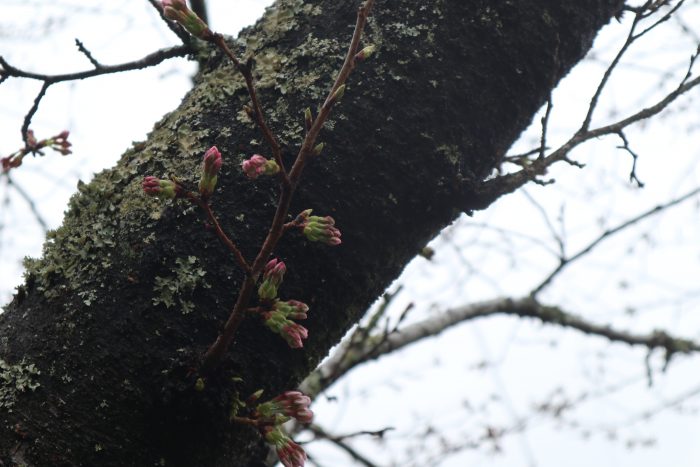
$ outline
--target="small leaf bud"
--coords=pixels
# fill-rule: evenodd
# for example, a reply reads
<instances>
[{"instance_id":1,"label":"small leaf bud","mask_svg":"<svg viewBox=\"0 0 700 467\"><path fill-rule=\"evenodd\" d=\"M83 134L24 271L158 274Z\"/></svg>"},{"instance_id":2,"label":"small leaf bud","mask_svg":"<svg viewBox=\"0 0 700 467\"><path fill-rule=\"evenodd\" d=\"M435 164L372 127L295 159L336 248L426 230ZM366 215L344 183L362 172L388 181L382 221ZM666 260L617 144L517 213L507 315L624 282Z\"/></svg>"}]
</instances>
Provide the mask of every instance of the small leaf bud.
<instances>
[{"instance_id":1,"label":"small leaf bud","mask_svg":"<svg viewBox=\"0 0 700 467\"><path fill-rule=\"evenodd\" d=\"M313 118L311 109L307 107L304 112L305 125L305 129L307 133L311 128L313 122Z\"/></svg>"},{"instance_id":2,"label":"small leaf bud","mask_svg":"<svg viewBox=\"0 0 700 467\"><path fill-rule=\"evenodd\" d=\"M319 143L313 148L312 153L313 156L319 156L325 146L325 143Z\"/></svg>"},{"instance_id":3,"label":"small leaf bud","mask_svg":"<svg viewBox=\"0 0 700 467\"><path fill-rule=\"evenodd\" d=\"M376 51L376 46L374 45L368 45L360 51L355 55L355 59L358 61L364 61L372 56Z\"/></svg>"}]
</instances>

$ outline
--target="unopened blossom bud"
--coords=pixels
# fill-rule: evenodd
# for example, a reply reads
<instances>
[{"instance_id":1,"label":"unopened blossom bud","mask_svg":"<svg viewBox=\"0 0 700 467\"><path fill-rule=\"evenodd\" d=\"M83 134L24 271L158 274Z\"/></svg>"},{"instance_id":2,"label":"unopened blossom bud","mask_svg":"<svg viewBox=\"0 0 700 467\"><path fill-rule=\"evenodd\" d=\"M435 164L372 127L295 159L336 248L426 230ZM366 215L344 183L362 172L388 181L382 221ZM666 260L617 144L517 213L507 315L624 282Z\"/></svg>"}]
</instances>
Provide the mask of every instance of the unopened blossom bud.
<instances>
[{"instance_id":1,"label":"unopened blossom bud","mask_svg":"<svg viewBox=\"0 0 700 467\"><path fill-rule=\"evenodd\" d=\"M264 324L273 332L280 335L287 343L292 348L302 348L304 339L308 338L308 330L304 327L288 319L287 318L284 313L277 311L272 311L263 313Z\"/></svg>"},{"instance_id":2,"label":"unopened blossom bud","mask_svg":"<svg viewBox=\"0 0 700 467\"><path fill-rule=\"evenodd\" d=\"M204 198L211 196L216 186L218 178L218 174L222 166L223 161L221 155L216 146L212 146L209 150L206 151L203 157L202 171L202 175L199 182L199 192Z\"/></svg>"},{"instance_id":3,"label":"unopened blossom bud","mask_svg":"<svg viewBox=\"0 0 700 467\"><path fill-rule=\"evenodd\" d=\"M277 301L273 306L273 310L282 313L286 318L300 320L307 319L307 313L309 309L308 305L302 302L295 300L289 300L287 301Z\"/></svg>"},{"instance_id":4,"label":"unopened blossom bud","mask_svg":"<svg viewBox=\"0 0 700 467\"><path fill-rule=\"evenodd\" d=\"M371 57L376 51L376 46L373 45L369 45L364 48L355 55L355 59L358 61L363 61Z\"/></svg>"},{"instance_id":5,"label":"unopened blossom bud","mask_svg":"<svg viewBox=\"0 0 700 467\"><path fill-rule=\"evenodd\" d=\"M319 143L313 148L312 153L313 156L319 156L325 146L325 143Z\"/></svg>"},{"instance_id":6,"label":"unopened blossom bud","mask_svg":"<svg viewBox=\"0 0 700 467\"><path fill-rule=\"evenodd\" d=\"M294 418L300 422L305 424L310 423L313 419L313 413L309 408L311 401L309 397L298 391L286 391L273 399L264 403L258 405L256 409L256 415L265 419L274 419L278 415Z\"/></svg>"},{"instance_id":7,"label":"unopened blossom bud","mask_svg":"<svg viewBox=\"0 0 700 467\"><path fill-rule=\"evenodd\" d=\"M10 169L18 167L22 164L23 156L17 155L19 156L10 156L0 159L0 164L2 167L2 172L8 172Z\"/></svg>"},{"instance_id":8,"label":"unopened blossom bud","mask_svg":"<svg viewBox=\"0 0 700 467\"><path fill-rule=\"evenodd\" d=\"M162 0L163 12L166 18L170 19L179 23L192 35L201 39L206 40L213 38L213 34L206 24L191 10L188 7L185 0Z\"/></svg>"},{"instance_id":9,"label":"unopened blossom bud","mask_svg":"<svg viewBox=\"0 0 700 467\"><path fill-rule=\"evenodd\" d=\"M142 186L144 193L162 198L173 199L177 196L177 186L175 182L171 180L165 180L152 176L148 176L143 179Z\"/></svg>"},{"instance_id":10,"label":"unopened blossom bud","mask_svg":"<svg viewBox=\"0 0 700 467\"><path fill-rule=\"evenodd\" d=\"M263 434L266 441L274 447L281 463L286 467L304 467L307 456L303 448L296 443L285 434L279 426L266 426L263 430Z\"/></svg>"},{"instance_id":11,"label":"unopened blossom bud","mask_svg":"<svg viewBox=\"0 0 700 467\"><path fill-rule=\"evenodd\" d=\"M321 242L331 246L336 246L341 244L341 232L334 226L335 222L333 218L329 216L322 217L318 216L307 215L303 220L300 226L303 230L303 233L308 240L317 242Z\"/></svg>"},{"instance_id":12,"label":"unopened blossom bud","mask_svg":"<svg viewBox=\"0 0 700 467\"><path fill-rule=\"evenodd\" d=\"M258 290L258 294L261 300L274 300L277 296L277 290L283 280L284 275L286 271L285 263L275 258L271 260L267 263L263 272L263 280Z\"/></svg>"},{"instance_id":13,"label":"unopened blossom bud","mask_svg":"<svg viewBox=\"0 0 700 467\"><path fill-rule=\"evenodd\" d=\"M254 179L261 175L271 176L279 173L280 169L279 165L273 160L269 160L262 156L255 153L251 158L244 161L241 165L243 171L249 178Z\"/></svg>"},{"instance_id":14,"label":"unopened blossom bud","mask_svg":"<svg viewBox=\"0 0 700 467\"><path fill-rule=\"evenodd\" d=\"M69 132L65 130L60 133L52 138L51 138L46 141L47 145L56 151L61 153L63 155L67 155L73 152L69 149L72 145L68 140Z\"/></svg>"}]
</instances>

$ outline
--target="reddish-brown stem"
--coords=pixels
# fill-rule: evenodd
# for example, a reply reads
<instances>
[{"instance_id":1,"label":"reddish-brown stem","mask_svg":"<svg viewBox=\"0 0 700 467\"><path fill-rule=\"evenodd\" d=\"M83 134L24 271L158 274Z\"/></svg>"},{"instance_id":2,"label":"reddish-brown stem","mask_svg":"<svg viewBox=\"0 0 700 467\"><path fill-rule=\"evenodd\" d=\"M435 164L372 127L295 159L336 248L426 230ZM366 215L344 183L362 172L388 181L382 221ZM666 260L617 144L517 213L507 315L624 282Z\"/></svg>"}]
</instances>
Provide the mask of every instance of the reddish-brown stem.
<instances>
[{"instance_id":1,"label":"reddish-brown stem","mask_svg":"<svg viewBox=\"0 0 700 467\"><path fill-rule=\"evenodd\" d=\"M289 183L286 169L282 160L280 146L271 130L265 121L262 107L258 98L253 76L252 71L252 61L245 64L241 63L225 42L224 37L220 34L213 34L211 41L216 45L224 52L244 78L251 100L253 108L253 117L256 123L260 128L264 137L270 146L275 161L281 169L282 181L285 185Z\"/></svg>"},{"instance_id":2,"label":"reddish-brown stem","mask_svg":"<svg viewBox=\"0 0 700 467\"><path fill-rule=\"evenodd\" d=\"M251 275L251 267L245 259L240 251L234 243L223 230L218 220L207 201L203 200L202 198L191 192L187 192L185 195L187 199L202 209L206 215L208 220L213 227L218 237L234 255L239 265L240 265L247 275Z\"/></svg>"},{"instance_id":3,"label":"reddish-brown stem","mask_svg":"<svg viewBox=\"0 0 700 467\"><path fill-rule=\"evenodd\" d=\"M237 300L221 332L215 341L209 348L203 356L199 374L205 375L210 373L222 359L236 332L245 316L245 311L255 288L255 281L251 275L246 275L245 279L238 294Z\"/></svg>"},{"instance_id":4,"label":"reddish-brown stem","mask_svg":"<svg viewBox=\"0 0 700 467\"><path fill-rule=\"evenodd\" d=\"M258 420L245 417L232 416L230 420L235 423L248 425L253 426L257 428L259 425Z\"/></svg>"},{"instance_id":5,"label":"reddish-brown stem","mask_svg":"<svg viewBox=\"0 0 700 467\"><path fill-rule=\"evenodd\" d=\"M356 56L363 31L368 17L375 0L367 0L359 7L358 11L355 29L342 67L328 95L306 135L295 161L289 173L289 178L293 188L297 185L301 176L304 167L312 150L317 138L327 119L333 106L336 102L334 96L339 87L344 85L355 66Z\"/></svg>"},{"instance_id":6,"label":"reddish-brown stem","mask_svg":"<svg viewBox=\"0 0 700 467\"><path fill-rule=\"evenodd\" d=\"M293 195L314 144L337 99L334 96L339 87L344 84L355 66L355 60L361 36L374 0L366 0L358 9L356 25L343 65L325 101L307 133L289 174L285 171L281 161L281 153L277 142L264 120L254 85L250 64L243 65L228 48L222 36L215 34L212 41L219 46L231 60L244 77L253 103L256 122L263 132L268 142L272 147L276 162L281 166L283 175L280 194L275 214L267 235L244 281L235 304L228 319L216 341L211 345L202 358L201 373L206 374L213 370L222 359L243 319L254 290L256 281L274 248L284 232L293 226L294 222L283 223L287 216Z\"/></svg>"}]
</instances>

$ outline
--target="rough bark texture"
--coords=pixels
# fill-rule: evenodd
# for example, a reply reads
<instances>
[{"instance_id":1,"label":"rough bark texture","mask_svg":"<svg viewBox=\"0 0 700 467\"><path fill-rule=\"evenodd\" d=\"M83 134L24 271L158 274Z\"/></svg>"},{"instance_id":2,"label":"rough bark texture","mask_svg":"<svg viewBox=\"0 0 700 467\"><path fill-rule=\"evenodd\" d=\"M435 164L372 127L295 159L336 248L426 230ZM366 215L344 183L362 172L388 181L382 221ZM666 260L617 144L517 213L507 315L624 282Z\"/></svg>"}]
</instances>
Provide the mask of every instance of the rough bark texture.
<instances>
[{"instance_id":1,"label":"rough bark texture","mask_svg":"<svg viewBox=\"0 0 700 467\"><path fill-rule=\"evenodd\" d=\"M289 264L280 296L310 303L309 338L303 350L293 350L253 319L245 321L224 364L202 392L195 391L192 371L232 307L242 274L196 210L181 202L164 205L141 194L140 183L144 175L176 175L195 182L203 151L215 143L226 159L213 207L248 258L255 254L270 222L278 191L273 180L250 182L237 167L244 156L266 152L258 132L241 111L248 95L229 64L211 49L202 49L197 57L203 64L194 86L177 110L163 118L145 141L128 150L115 168L101 172L72 198L63 226L49 236L42 259L28 261L27 280L0 319L0 458L5 465L56 466L62 465L107 466L260 466L265 449L254 429L228 424L228 410L237 390L243 398L260 387L270 396L294 387L320 360L421 247L470 203L463 197L465 180L477 188L546 99L551 88L588 50L597 31L621 8L621 0L506 1L502 0L378 0L367 33L380 52L352 76L345 96L323 133L324 155L310 165L294 204L293 214L305 208L333 216L343 232L343 245L335 249L305 242L298 234L287 234L275 252ZM320 104L350 39L357 0L282 0L234 43L236 47L256 53L262 102L291 159L302 136L303 108Z\"/></svg>"}]
</instances>

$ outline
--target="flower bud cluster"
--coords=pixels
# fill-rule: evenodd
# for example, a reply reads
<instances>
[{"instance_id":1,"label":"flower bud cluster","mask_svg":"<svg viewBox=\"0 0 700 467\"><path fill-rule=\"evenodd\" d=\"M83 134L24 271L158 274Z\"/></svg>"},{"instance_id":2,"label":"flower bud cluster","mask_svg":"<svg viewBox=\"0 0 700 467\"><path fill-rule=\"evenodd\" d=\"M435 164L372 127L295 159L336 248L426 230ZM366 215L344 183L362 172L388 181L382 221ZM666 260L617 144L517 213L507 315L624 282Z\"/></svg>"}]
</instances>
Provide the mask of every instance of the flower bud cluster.
<instances>
[{"instance_id":1,"label":"flower bud cluster","mask_svg":"<svg viewBox=\"0 0 700 467\"><path fill-rule=\"evenodd\" d=\"M262 313L264 324L273 332L280 335L287 343L292 348L302 348L304 339L308 338L308 329L290 320L295 319L302 320L307 318L308 307L305 303L294 300L287 301L276 301L271 310Z\"/></svg>"},{"instance_id":2,"label":"flower bud cluster","mask_svg":"<svg viewBox=\"0 0 700 467\"><path fill-rule=\"evenodd\" d=\"M32 130L28 130L26 134L26 147L6 157L0 159L0 166L3 172L8 172L10 169L18 167L22 164L23 158L29 153L43 155L42 149L47 148L51 149L63 155L68 155L72 153L71 148L72 144L68 140L69 132L65 130L53 137L41 140L37 140Z\"/></svg>"},{"instance_id":3,"label":"flower bud cluster","mask_svg":"<svg viewBox=\"0 0 700 467\"><path fill-rule=\"evenodd\" d=\"M63 155L68 155L72 153L71 148L72 144L68 140L69 132L65 130L53 137L45 140L45 146L47 146ZM28 133L32 133L30 129Z\"/></svg>"},{"instance_id":4,"label":"flower bud cluster","mask_svg":"<svg viewBox=\"0 0 700 467\"><path fill-rule=\"evenodd\" d=\"M258 405L253 415L260 430L266 442L274 446L280 462L286 467L303 467L307 458L305 451L284 432L281 425L293 418L302 423L307 424L312 422L314 413L310 410L311 398L298 391L286 391L273 399ZM250 398L253 402L259 398L263 391L258 391Z\"/></svg>"},{"instance_id":5,"label":"flower bud cluster","mask_svg":"<svg viewBox=\"0 0 700 467\"><path fill-rule=\"evenodd\" d=\"M256 179L259 175L272 176L280 172L280 166L273 160L269 160L259 154L255 154L251 158L244 161L241 165L243 171L249 179Z\"/></svg>"},{"instance_id":6,"label":"flower bud cluster","mask_svg":"<svg viewBox=\"0 0 700 467\"><path fill-rule=\"evenodd\" d=\"M312 423L313 413L309 408L311 401L309 397L298 391L286 391L269 401L259 404L256 409L255 416L260 419L278 421L280 420L276 417L280 415L286 418L283 423L293 418L304 424Z\"/></svg>"},{"instance_id":7,"label":"flower bud cluster","mask_svg":"<svg viewBox=\"0 0 700 467\"><path fill-rule=\"evenodd\" d=\"M212 195L218 180L218 173L220 172L223 162L222 157L216 146L212 146L209 150L206 151L203 157L202 174L199 183L199 191L203 198L207 198Z\"/></svg>"},{"instance_id":8,"label":"flower bud cluster","mask_svg":"<svg viewBox=\"0 0 700 467\"><path fill-rule=\"evenodd\" d=\"M335 226L335 222L333 218L329 216L315 216L311 215L312 210L308 209L297 215L296 223L302 230L304 235L309 241L320 242L332 246L336 246L341 244L341 232Z\"/></svg>"}]
</instances>

